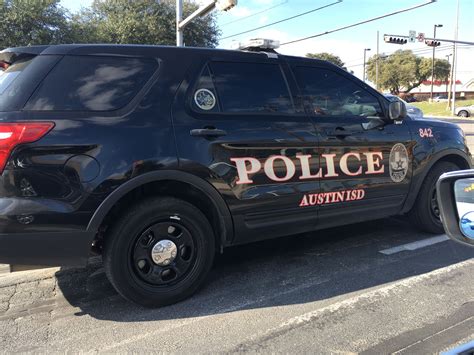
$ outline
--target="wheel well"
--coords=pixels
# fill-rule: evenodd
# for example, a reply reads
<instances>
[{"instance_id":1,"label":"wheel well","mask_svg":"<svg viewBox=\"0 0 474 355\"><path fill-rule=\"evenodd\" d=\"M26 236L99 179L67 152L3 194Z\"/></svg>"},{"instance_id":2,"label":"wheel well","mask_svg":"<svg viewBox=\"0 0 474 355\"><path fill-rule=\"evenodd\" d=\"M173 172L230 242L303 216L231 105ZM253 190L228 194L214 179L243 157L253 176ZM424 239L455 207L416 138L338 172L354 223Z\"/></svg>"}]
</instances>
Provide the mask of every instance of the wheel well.
<instances>
[{"instance_id":1,"label":"wheel well","mask_svg":"<svg viewBox=\"0 0 474 355\"><path fill-rule=\"evenodd\" d=\"M450 162L456 164L461 170L465 169L469 169L470 167L469 163L462 157L458 155L454 154L450 154L443 157L439 160L436 163L444 161Z\"/></svg>"},{"instance_id":2,"label":"wheel well","mask_svg":"<svg viewBox=\"0 0 474 355\"><path fill-rule=\"evenodd\" d=\"M179 181L169 180L160 180L141 185L130 191L120 198L106 215L99 226L98 232L93 242L93 251L100 254L102 250L103 239L106 234L107 230L120 215L129 207L141 199L153 196L165 196L179 198L192 204L199 209L206 217L210 223L214 233L216 249L222 251L223 243L220 236L226 236L226 228L219 212L216 206L208 195L191 184Z\"/></svg>"}]
</instances>

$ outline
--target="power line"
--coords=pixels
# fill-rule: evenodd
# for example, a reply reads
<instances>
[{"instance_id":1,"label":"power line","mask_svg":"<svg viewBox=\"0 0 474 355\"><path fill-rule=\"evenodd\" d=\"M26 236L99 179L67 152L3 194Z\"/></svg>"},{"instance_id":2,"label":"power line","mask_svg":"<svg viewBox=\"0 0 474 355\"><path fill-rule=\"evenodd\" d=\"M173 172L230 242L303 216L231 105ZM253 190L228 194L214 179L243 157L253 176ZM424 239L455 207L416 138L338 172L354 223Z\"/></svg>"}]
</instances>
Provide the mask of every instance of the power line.
<instances>
[{"instance_id":1,"label":"power line","mask_svg":"<svg viewBox=\"0 0 474 355\"><path fill-rule=\"evenodd\" d=\"M284 1L255 13L251 14L235 20L223 24L219 27L224 27L231 24L248 19L249 18L256 16L263 13L267 12L271 10L287 3L288 3L288 0L284 0Z\"/></svg>"},{"instance_id":2,"label":"power line","mask_svg":"<svg viewBox=\"0 0 474 355\"><path fill-rule=\"evenodd\" d=\"M231 35L222 38L219 40L223 40L237 36L251 32L274 25L280 23L287 21L306 15L323 9L340 3L344 0L338 0L332 3L310 10L302 13L273 22L269 24L264 25Z\"/></svg>"},{"instance_id":3,"label":"power line","mask_svg":"<svg viewBox=\"0 0 474 355\"><path fill-rule=\"evenodd\" d=\"M306 40L318 37L350 28L358 26L367 23L391 16L401 13L409 11L434 3L437 0L430 0L430 1L420 4L404 9L380 16L342 27L332 30L309 36L294 40L280 44L280 46L286 45Z\"/></svg>"}]
</instances>

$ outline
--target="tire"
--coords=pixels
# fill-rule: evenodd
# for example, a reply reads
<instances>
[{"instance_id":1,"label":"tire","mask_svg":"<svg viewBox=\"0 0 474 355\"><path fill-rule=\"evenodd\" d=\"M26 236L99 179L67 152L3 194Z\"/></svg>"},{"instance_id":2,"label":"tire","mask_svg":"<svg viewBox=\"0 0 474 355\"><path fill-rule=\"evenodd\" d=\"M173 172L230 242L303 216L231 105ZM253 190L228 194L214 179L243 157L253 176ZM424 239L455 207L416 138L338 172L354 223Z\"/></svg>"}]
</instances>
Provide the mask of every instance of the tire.
<instances>
[{"instance_id":1,"label":"tire","mask_svg":"<svg viewBox=\"0 0 474 355\"><path fill-rule=\"evenodd\" d=\"M106 274L118 293L128 300L147 307L157 307L171 304L181 301L195 293L204 282L212 266L215 252L215 243L214 234L209 222L202 212L194 206L184 201L168 197L154 197L135 204L120 217L105 238L104 253L103 257ZM168 254L159 252L160 247L168 250ZM173 249L175 253L174 261L172 254ZM151 253L154 249L157 254Z\"/></svg>"},{"instance_id":2,"label":"tire","mask_svg":"<svg viewBox=\"0 0 474 355\"><path fill-rule=\"evenodd\" d=\"M444 173L450 171L459 170L459 168L456 164L449 162L438 162L430 170L424 180L417 197L415 204L409 214L410 219L417 228L425 232L436 234L441 234L445 232L439 216L439 210L436 198L436 183L439 177ZM433 202L436 206L432 206Z\"/></svg>"},{"instance_id":3,"label":"tire","mask_svg":"<svg viewBox=\"0 0 474 355\"><path fill-rule=\"evenodd\" d=\"M460 110L462 111L459 111L457 115L460 117L469 117L469 113L465 110Z\"/></svg>"}]
</instances>

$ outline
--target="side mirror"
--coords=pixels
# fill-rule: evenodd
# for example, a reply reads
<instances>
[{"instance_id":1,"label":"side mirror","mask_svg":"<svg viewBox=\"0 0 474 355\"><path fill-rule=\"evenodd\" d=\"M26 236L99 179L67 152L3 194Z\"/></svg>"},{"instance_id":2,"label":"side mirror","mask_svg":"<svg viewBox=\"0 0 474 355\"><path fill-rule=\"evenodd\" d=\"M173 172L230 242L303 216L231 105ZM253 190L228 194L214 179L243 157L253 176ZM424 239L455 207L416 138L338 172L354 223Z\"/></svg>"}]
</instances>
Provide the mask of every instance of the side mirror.
<instances>
[{"instance_id":1,"label":"side mirror","mask_svg":"<svg viewBox=\"0 0 474 355\"><path fill-rule=\"evenodd\" d=\"M464 244L474 246L474 170L465 170L461 171L456 171L442 174L437 183L437 195L440 211L441 219L446 232L450 238Z\"/></svg>"},{"instance_id":2,"label":"side mirror","mask_svg":"<svg viewBox=\"0 0 474 355\"><path fill-rule=\"evenodd\" d=\"M395 120L401 120L407 116L407 111L404 103L400 101L396 100L397 101L390 102L388 107L388 111L390 120L394 121Z\"/></svg>"}]
</instances>

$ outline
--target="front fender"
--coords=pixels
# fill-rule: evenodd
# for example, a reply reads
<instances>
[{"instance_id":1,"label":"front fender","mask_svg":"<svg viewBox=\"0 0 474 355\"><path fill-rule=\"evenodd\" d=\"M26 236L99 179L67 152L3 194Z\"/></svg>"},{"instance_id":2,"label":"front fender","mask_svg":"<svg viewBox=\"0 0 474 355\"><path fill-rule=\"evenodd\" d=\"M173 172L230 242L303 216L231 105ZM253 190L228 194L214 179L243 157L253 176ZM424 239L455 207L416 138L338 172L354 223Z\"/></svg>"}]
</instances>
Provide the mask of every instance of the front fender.
<instances>
[{"instance_id":1,"label":"front fender","mask_svg":"<svg viewBox=\"0 0 474 355\"><path fill-rule=\"evenodd\" d=\"M472 165L470 156L467 152L454 148L450 148L436 152L431 156L426 157L423 161L418 162L418 167L414 169L410 190L401 213L406 213L411 210L415 202L421 187L428 173L437 162L442 161L450 161L459 165L460 162L464 162L465 166L461 168L469 169Z\"/></svg>"}]
</instances>

